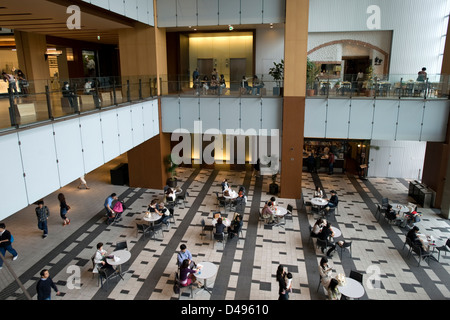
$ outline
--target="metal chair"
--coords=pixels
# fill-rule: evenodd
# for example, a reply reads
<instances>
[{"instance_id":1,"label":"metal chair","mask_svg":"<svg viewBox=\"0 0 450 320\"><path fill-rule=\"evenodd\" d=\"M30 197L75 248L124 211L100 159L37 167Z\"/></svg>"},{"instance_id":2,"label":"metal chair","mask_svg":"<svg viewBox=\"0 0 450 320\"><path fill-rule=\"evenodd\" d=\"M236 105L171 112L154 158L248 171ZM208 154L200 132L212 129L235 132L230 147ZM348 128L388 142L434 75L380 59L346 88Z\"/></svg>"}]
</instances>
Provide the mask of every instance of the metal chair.
<instances>
[{"instance_id":1,"label":"metal chair","mask_svg":"<svg viewBox=\"0 0 450 320\"><path fill-rule=\"evenodd\" d=\"M446 244L442 246L438 247L436 247L436 250L438 250L438 262L440 258L440 252L443 251L444 251L446 256L447 252L450 252L450 237L448 240L447 238Z\"/></svg>"},{"instance_id":2,"label":"metal chair","mask_svg":"<svg viewBox=\"0 0 450 320\"><path fill-rule=\"evenodd\" d=\"M351 278L361 283L362 285L363 279L363 275L360 273L356 271L352 270L350 272L349 278Z\"/></svg>"},{"instance_id":3,"label":"metal chair","mask_svg":"<svg viewBox=\"0 0 450 320\"><path fill-rule=\"evenodd\" d=\"M342 246L338 246L340 250L341 256L341 260L342 258L343 252L346 250L348 250L350 254L350 258L352 255L351 249L352 243L352 241L347 242L345 240Z\"/></svg>"},{"instance_id":4,"label":"metal chair","mask_svg":"<svg viewBox=\"0 0 450 320\"><path fill-rule=\"evenodd\" d=\"M153 236L156 241L156 234L159 230L164 238L163 225L165 224L161 223L158 223L154 225L149 227L152 232L153 230Z\"/></svg>"},{"instance_id":5,"label":"metal chair","mask_svg":"<svg viewBox=\"0 0 450 320\"><path fill-rule=\"evenodd\" d=\"M412 247L411 253L413 253L417 254L419 258L418 265L419 267L422 260L424 260L428 259L428 264L429 262L429 258L431 257L431 253L428 252L424 250L421 246L417 244L411 243L412 245L411 249Z\"/></svg>"},{"instance_id":6,"label":"metal chair","mask_svg":"<svg viewBox=\"0 0 450 320\"><path fill-rule=\"evenodd\" d=\"M117 243L115 248L114 251L123 250L128 250L127 241L122 241Z\"/></svg>"},{"instance_id":7,"label":"metal chair","mask_svg":"<svg viewBox=\"0 0 450 320\"><path fill-rule=\"evenodd\" d=\"M316 241L316 247L321 249L322 252L327 249L328 245L328 240L323 240L319 238L317 238Z\"/></svg>"},{"instance_id":8,"label":"metal chair","mask_svg":"<svg viewBox=\"0 0 450 320\"><path fill-rule=\"evenodd\" d=\"M409 256L411 252L412 248L412 243L410 238L406 237L405 240L404 245L402 249L403 250L406 246L407 244L408 246L409 247L407 256Z\"/></svg>"},{"instance_id":9,"label":"metal chair","mask_svg":"<svg viewBox=\"0 0 450 320\"><path fill-rule=\"evenodd\" d=\"M104 268L99 269L99 276L101 284L102 289L103 287L103 283L105 283L107 288L107 286L109 281L119 275L115 269L108 267Z\"/></svg>"},{"instance_id":10,"label":"metal chair","mask_svg":"<svg viewBox=\"0 0 450 320\"><path fill-rule=\"evenodd\" d=\"M218 208L222 207L225 208L226 206L226 201L225 197L221 196L219 196L219 192L213 192L216 194L217 202L217 206Z\"/></svg>"},{"instance_id":11,"label":"metal chair","mask_svg":"<svg viewBox=\"0 0 450 320\"><path fill-rule=\"evenodd\" d=\"M202 234L201 234L203 238L203 236L205 231L210 231L211 235L211 237L212 239L212 235L214 228L212 225L206 225L205 220L203 219L201 220L202 230Z\"/></svg>"},{"instance_id":12,"label":"metal chair","mask_svg":"<svg viewBox=\"0 0 450 320\"><path fill-rule=\"evenodd\" d=\"M214 232L213 235L214 240L216 240L216 242L222 242L223 246L223 248L225 247L225 243L226 239L225 240L225 235L222 231L222 233L218 233ZM214 247L215 243L215 241L213 244Z\"/></svg>"},{"instance_id":13,"label":"metal chair","mask_svg":"<svg viewBox=\"0 0 450 320\"><path fill-rule=\"evenodd\" d=\"M389 199L387 198L383 198L381 203L381 207L384 209L388 209L387 208L389 204Z\"/></svg>"},{"instance_id":14,"label":"metal chair","mask_svg":"<svg viewBox=\"0 0 450 320\"><path fill-rule=\"evenodd\" d=\"M181 294L182 288L190 288L190 297L193 298L193 283L192 283L187 286L183 286L181 285L179 277L178 272L175 272L175 284L173 285L178 285L179 289L178 296L179 294L179 299L181 298Z\"/></svg>"},{"instance_id":15,"label":"metal chair","mask_svg":"<svg viewBox=\"0 0 450 320\"><path fill-rule=\"evenodd\" d=\"M140 232L143 233L145 239L146 232L147 234L150 230L150 226L149 226L146 224L141 224L136 222L137 230L136 237L137 239L137 237Z\"/></svg>"}]
</instances>

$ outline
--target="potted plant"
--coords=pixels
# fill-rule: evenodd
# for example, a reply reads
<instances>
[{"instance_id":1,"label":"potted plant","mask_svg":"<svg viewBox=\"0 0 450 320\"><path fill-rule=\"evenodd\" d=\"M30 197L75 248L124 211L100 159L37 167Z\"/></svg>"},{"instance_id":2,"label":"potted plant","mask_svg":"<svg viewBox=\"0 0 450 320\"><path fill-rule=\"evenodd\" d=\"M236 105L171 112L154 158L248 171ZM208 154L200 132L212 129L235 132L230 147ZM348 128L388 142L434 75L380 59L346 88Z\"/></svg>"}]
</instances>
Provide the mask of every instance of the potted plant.
<instances>
[{"instance_id":1,"label":"potted plant","mask_svg":"<svg viewBox=\"0 0 450 320\"><path fill-rule=\"evenodd\" d=\"M274 65L275 66L269 69L269 74L275 81L277 86L273 88L273 95L276 96L283 95L283 88L282 86L284 78L284 61L282 58L280 63L273 62Z\"/></svg>"},{"instance_id":2,"label":"potted plant","mask_svg":"<svg viewBox=\"0 0 450 320\"><path fill-rule=\"evenodd\" d=\"M374 95L373 76L373 68L374 67L370 66L365 70L365 75L366 79L363 84L363 88L365 89L365 93L367 97L370 97Z\"/></svg>"},{"instance_id":3,"label":"potted plant","mask_svg":"<svg viewBox=\"0 0 450 320\"><path fill-rule=\"evenodd\" d=\"M167 171L170 175L171 176L167 179L166 183L169 187L174 188L177 186L176 169L179 166L173 161L171 153L166 157Z\"/></svg>"},{"instance_id":4,"label":"potted plant","mask_svg":"<svg viewBox=\"0 0 450 320\"><path fill-rule=\"evenodd\" d=\"M307 87L307 95L310 96L314 96L315 92L315 87L314 89L316 78L319 72L319 67L312 61L308 58L307 59L307 77L306 81Z\"/></svg>"},{"instance_id":5,"label":"potted plant","mask_svg":"<svg viewBox=\"0 0 450 320\"><path fill-rule=\"evenodd\" d=\"M272 177L272 182L269 186L269 194L276 195L277 195L279 190L278 185L276 182L277 176L276 172L275 174L272 174L271 179Z\"/></svg>"}]
</instances>

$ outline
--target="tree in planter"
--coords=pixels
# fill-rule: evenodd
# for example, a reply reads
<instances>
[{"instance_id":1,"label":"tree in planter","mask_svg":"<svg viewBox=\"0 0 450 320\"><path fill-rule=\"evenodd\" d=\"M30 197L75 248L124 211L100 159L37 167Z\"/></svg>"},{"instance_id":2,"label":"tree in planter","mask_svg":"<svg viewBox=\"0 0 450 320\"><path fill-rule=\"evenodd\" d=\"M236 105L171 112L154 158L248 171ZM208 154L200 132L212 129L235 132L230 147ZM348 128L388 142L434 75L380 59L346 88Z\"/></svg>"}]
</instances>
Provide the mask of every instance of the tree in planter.
<instances>
[{"instance_id":1,"label":"tree in planter","mask_svg":"<svg viewBox=\"0 0 450 320\"><path fill-rule=\"evenodd\" d=\"M314 95L315 88L314 87L315 82L320 70L318 66L312 61L308 58L307 59L307 77L306 81L308 93L308 95Z\"/></svg>"},{"instance_id":2,"label":"tree in planter","mask_svg":"<svg viewBox=\"0 0 450 320\"><path fill-rule=\"evenodd\" d=\"M276 181L279 170L279 161L277 156L273 155L269 156L271 157L267 157L268 161L267 160L269 168L270 167L272 175L271 176L272 182L269 186L269 194L273 194L274 195L278 194L279 189L277 184Z\"/></svg>"},{"instance_id":3,"label":"tree in planter","mask_svg":"<svg viewBox=\"0 0 450 320\"><path fill-rule=\"evenodd\" d=\"M178 165L174 162L171 154L170 154L166 157L167 171L170 175L170 176L167 181L167 185L170 187L175 187L177 186L176 171L177 167L178 169Z\"/></svg>"},{"instance_id":4,"label":"tree in planter","mask_svg":"<svg viewBox=\"0 0 450 320\"><path fill-rule=\"evenodd\" d=\"M282 95L282 90L281 90L284 78L284 61L282 58L280 63L273 62L275 66L269 69L269 74L275 81L277 85L278 86L273 88L274 92L274 95ZM278 94L276 94L276 91L278 91Z\"/></svg>"}]
</instances>

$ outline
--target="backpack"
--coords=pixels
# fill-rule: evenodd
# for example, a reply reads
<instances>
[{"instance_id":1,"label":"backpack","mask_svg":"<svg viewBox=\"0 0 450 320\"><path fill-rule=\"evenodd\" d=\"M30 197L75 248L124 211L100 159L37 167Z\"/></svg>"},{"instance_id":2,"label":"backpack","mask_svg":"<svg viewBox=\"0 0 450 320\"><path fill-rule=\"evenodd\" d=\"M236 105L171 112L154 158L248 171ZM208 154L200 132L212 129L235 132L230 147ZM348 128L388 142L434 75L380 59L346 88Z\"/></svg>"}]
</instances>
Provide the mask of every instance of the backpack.
<instances>
[{"instance_id":1,"label":"backpack","mask_svg":"<svg viewBox=\"0 0 450 320\"><path fill-rule=\"evenodd\" d=\"M13 243L14 239L12 233L10 237L10 242Z\"/></svg>"},{"instance_id":2,"label":"backpack","mask_svg":"<svg viewBox=\"0 0 450 320\"><path fill-rule=\"evenodd\" d=\"M175 294L179 294L180 292L180 283L177 281L175 281L173 287L173 291Z\"/></svg>"}]
</instances>

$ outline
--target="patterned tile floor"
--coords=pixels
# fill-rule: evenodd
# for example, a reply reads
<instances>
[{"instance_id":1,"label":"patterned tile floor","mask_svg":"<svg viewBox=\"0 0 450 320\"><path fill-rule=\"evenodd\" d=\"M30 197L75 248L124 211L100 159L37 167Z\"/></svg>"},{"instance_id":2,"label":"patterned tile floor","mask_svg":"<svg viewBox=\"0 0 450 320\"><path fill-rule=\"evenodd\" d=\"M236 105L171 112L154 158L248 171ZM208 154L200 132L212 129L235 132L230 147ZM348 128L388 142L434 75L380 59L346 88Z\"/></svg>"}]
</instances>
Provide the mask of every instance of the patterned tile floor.
<instances>
[{"instance_id":1,"label":"patterned tile floor","mask_svg":"<svg viewBox=\"0 0 450 320\"><path fill-rule=\"evenodd\" d=\"M124 159L117 159L87 175L91 190L80 190L76 181L44 199L52 212L49 221L49 237L43 240L36 224L33 205L4 220L15 239L14 246L20 258L13 262L9 253L6 259L33 299L37 299L35 285L43 268L47 268L60 290L61 296L52 295L54 300L178 300L172 289L174 278L176 253L183 242L192 253L196 262L209 261L218 266L218 273L207 282L212 288L212 294L195 289L194 300L276 300L278 296L278 285L274 276L279 263L285 265L293 275L293 291L290 295L290 300L326 300L323 291L317 289L319 281L318 264L323 255L309 239L308 227L318 216L309 213L302 200L278 198L279 204L285 207L289 204L294 207L292 219L287 219L285 227L267 227L258 220L258 211L270 197L268 193L271 178L255 179L250 171L217 171L209 169L179 168L178 175L182 188L189 192L188 202L176 209L174 222L155 240L136 233L136 222L143 222L143 212L153 198L162 199L162 191L109 185L108 171ZM327 195L332 188L338 192L340 203L336 216L331 218L332 224L342 230L342 239L353 241L351 255L345 251L342 257L336 252L331 260L335 274L342 273L349 275L351 269L363 273L365 292L361 300L445 300L450 298L450 255L441 255L440 261L423 262L418 266L417 256L407 256L407 249L403 250L406 230L376 219L376 205L384 196L395 202L408 203L408 182L404 180L372 178L364 181L349 175L338 174L332 175L303 173L303 193L305 203L311 199L315 185L321 185ZM214 192L219 191L222 178L227 178L234 189L241 185L247 188L248 200L245 210L243 233L240 238L228 241L225 246L211 240L209 233L202 234L201 220L210 221L211 213L218 209ZM104 288L99 288L97 277L92 274L91 258L99 241L109 253L113 251L117 241L126 241L132 258L123 265L124 279L114 279ZM449 221L440 217L436 210L420 208L424 218L417 224L422 231L444 241L450 236ZM106 226L103 215L103 201L113 191L128 205L121 222L113 226ZM24 295L5 266L0 272L0 299L5 300L24 299ZM72 209L69 215L73 223L63 228L59 215L56 197L59 192L64 192ZM189 290L183 290L181 300L190 300Z\"/></svg>"}]
</instances>

